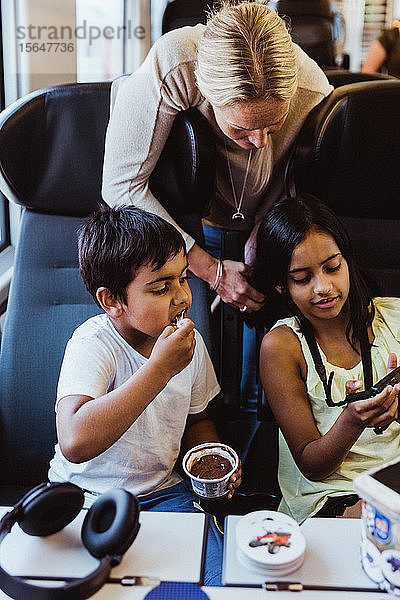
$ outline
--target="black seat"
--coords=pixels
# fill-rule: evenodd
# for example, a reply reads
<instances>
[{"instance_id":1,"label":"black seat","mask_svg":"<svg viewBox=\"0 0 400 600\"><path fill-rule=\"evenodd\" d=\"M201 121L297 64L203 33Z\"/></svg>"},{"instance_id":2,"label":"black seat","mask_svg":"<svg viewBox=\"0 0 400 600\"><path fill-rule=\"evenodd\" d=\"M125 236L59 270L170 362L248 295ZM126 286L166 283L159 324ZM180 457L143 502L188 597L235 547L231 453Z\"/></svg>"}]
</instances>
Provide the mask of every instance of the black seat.
<instances>
[{"instance_id":1,"label":"black seat","mask_svg":"<svg viewBox=\"0 0 400 600\"><path fill-rule=\"evenodd\" d=\"M295 187L299 192L309 192L321 198L341 217L352 239L358 262L380 286L382 295L400 296L400 267L398 259L400 252L400 181L399 177L400 137L400 81L394 79L360 82L339 87L309 114L298 137L295 149L287 172L286 183L288 189Z\"/></svg>"},{"instance_id":2,"label":"black seat","mask_svg":"<svg viewBox=\"0 0 400 600\"><path fill-rule=\"evenodd\" d=\"M337 65L335 43L339 36L344 36L344 23L340 16L334 13L332 9L330 0L279 0L276 5L279 15L285 18L289 21L290 28L293 41L298 44L301 48L323 68L334 67ZM336 30L340 29L340 35Z\"/></svg>"},{"instance_id":3,"label":"black seat","mask_svg":"<svg viewBox=\"0 0 400 600\"><path fill-rule=\"evenodd\" d=\"M99 207L105 132L108 120L110 83L90 83L59 86L35 92L19 100L0 114L0 189L7 198L23 206L20 234L0 354L0 504L13 504L25 490L46 479L49 460L53 454L56 440L54 406L58 375L66 342L79 324L100 310L84 287L78 272L76 232L83 218ZM201 229L200 219L212 197L214 186L213 157L214 147L207 123L197 110L179 113L152 178L151 185L177 214L185 199L185 211L180 216L182 225L194 234ZM190 282L195 300L194 310L204 311L204 338L209 341L210 335L207 325L209 300L208 285L193 277Z\"/></svg>"},{"instance_id":4,"label":"black seat","mask_svg":"<svg viewBox=\"0 0 400 600\"><path fill-rule=\"evenodd\" d=\"M193 26L200 23L206 24L207 12L213 5L213 0L174 0L168 3L163 14L162 25L162 35L172 30L185 26Z\"/></svg>"},{"instance_id":5,"label":"black seat","mask_svg":"<svg viewBox=\"0 0 400 600\"><path fill-rule=\"evenodd\" d=\"M394 78L384 74L380 73L374 73L354 72L349 70L343 69L324 69L325 74L330 84L336 88L341 86L359 82L375 80L381 80L394 79Z\"/></svg>"}]
</instances>

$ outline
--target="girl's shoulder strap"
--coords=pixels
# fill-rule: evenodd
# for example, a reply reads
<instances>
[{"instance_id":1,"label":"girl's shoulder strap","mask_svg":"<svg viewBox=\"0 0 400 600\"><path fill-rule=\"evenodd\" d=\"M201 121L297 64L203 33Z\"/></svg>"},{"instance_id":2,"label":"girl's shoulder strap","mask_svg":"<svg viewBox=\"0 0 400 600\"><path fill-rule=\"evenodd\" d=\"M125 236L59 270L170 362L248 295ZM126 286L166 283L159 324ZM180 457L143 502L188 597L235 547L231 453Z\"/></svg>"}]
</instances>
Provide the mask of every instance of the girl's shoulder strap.
<instances>
[{"instance_id":1,"label":"girl's shoulder strap","mask_svg":"<svg viewBox=\"0 0 400 600\"><path fill-rule=\"evenodd\" d=\"M324 388L326 398L325 398L327 405L331 407L344 405L346 402L345 400L335 403L332 399L331 390L334 373L332 370L327 379L326 371L316 339L313 328L308 320L301 316L299 319L302 332L309 348L314 364L316 370ZM373 386L372 373L372 368L371 349L368 337L367 327L364 328L360 341L364 380L364 388L368 389Z\"/></svg>"},{"instance_id":2,"label":"girl's shoulder strap","mask_svg":"<svg viewBox=\"0 0 400 600\"><path fill-rule=\"evenodd\" d=\"M328 406L333 406L335 405L332 400L331 390L334 374L333 370L329 375L329 378L327 378L325 367L323 363L320 351L317 344L313 328L308 320L301 316L299 318L301 330L304 336L308 346L318 375L323 385Z\"/></svg>"}]
</instances>

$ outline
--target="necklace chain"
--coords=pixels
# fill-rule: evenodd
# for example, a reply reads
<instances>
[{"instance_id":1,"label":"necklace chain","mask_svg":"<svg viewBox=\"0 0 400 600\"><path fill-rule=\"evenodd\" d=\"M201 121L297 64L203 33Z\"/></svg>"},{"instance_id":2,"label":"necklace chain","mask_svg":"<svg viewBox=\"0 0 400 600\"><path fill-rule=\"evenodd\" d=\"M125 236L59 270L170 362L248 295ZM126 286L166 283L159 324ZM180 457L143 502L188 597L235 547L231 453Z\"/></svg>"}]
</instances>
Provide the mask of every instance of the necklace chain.
<instances>
[{"instance_id":1,"label":"necklace chain","mask_svg":"<svg viewBox=\"0 0 400 600\"><path fill-rule=\"evenodd\" d=\"M232 191L233 197L235 204L236 212L232 216L233 220L245 218L241 210L249 172L251 159L253 150L250 149L248 157L246 169L241 192L239 202L238 201L233 179L231 164L229 157L226 141L224 139L225 148L225 152L231 184Z\"/></svg>"}]
</instances>

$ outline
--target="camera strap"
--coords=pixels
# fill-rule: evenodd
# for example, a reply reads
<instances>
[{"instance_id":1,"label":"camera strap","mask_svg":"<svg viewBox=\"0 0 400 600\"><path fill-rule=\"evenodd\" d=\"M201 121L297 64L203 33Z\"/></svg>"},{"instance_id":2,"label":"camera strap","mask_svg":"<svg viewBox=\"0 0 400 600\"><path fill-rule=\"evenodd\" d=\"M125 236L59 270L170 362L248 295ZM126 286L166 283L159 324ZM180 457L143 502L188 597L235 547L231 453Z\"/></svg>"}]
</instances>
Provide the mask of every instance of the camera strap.
<instances>
[{"instance_id":1,"label":"camera strap","mask_svg":"<svg viewBox=\"0 0 400 600\"><path fill-rule=\"evenodd\" d=\"M373 386L372 369L371 346L369 341L367 328L365 327L363 330L360 342L361 355L363 368L364 382L364 388L365 390L369 389Z\"/></svg>"},{"instance_id":2,"label":"camera strap","mask_svg":"<svg viewBox=\"0 0 400 600\"><path fill-rule=\"evenodd\" d=\"M327 405L331 407L346 405L346 400L339 402L333 402L331 393L331 389L334 375L334 371L331 371L327 379L326 371L316 339L313 328L307 319L302 318L300 321L301 329L311 353L315 368L324 388L326 398L325 398ZM360 341L361 358L363 368L364 384L364 388L368 389L373 386L372 373L372 368L371 349L369 341L367 328L364 327Z\"/></svg>"}]
</instances>

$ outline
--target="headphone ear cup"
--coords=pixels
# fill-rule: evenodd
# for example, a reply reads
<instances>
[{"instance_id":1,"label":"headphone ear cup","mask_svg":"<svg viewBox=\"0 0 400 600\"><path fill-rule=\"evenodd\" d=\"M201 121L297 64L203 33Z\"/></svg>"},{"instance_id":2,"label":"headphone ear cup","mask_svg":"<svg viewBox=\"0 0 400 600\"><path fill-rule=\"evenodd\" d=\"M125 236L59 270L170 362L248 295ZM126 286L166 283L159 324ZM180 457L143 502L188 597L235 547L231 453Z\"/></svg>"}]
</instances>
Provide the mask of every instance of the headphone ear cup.
<instances>
[{"instance_id":1,"label":"headphone ear cup","mask_svg":"<svg viewBox=\"0 0 400 600\"><path fill-rule=\"evenodd\" d=\"M82 508L84 501L84 494L82 489L71 483L59 483L43 484L35 488L26 494L21 501L22 516L19 520L19 524L22 530L30 535L39 536L47 536L56 532L62 529L76 517Z\"/></svg>"},{"instance_id":2,"label":"headphone ear cup","mask_svg":"<svg viewBox=\"0 0 400 600\"><path fill-rule=\"evenodd\" d=\"M110 491L98 498L89 510L82 525L82 540L84 545L93 556L100 559L106 556L116 556L124 554L131 545L136 537L139 529L139 517L140 509L138 500L134 495L123 489L118 488Z\"/></svg>"}]
</instances>

